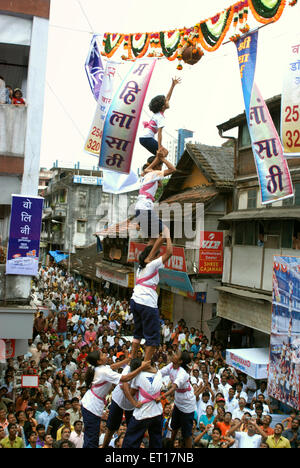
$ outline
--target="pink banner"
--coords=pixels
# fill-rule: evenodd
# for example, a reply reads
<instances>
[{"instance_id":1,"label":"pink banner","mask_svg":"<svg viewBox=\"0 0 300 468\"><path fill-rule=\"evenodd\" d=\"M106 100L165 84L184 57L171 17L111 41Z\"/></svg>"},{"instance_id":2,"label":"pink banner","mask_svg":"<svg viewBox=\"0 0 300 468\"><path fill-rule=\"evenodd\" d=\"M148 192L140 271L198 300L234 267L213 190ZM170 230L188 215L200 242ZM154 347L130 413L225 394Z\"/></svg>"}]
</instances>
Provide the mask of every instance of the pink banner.
<instances>
[{"instance_id":1,"label":"pink banner","mask_svg":"<svg viewBox=\"0 0 300 468\"><path fill-rule=\"evenodd\" d=\"M145 59L134 64L115 95L107 114L105 121L102 139L100 155L99 166L105 169L121 173L129 174L130 172L132 158L135 140L141 113L146 94L150 80L156 61L152 59Z\"/></svg>"}]
</instances>

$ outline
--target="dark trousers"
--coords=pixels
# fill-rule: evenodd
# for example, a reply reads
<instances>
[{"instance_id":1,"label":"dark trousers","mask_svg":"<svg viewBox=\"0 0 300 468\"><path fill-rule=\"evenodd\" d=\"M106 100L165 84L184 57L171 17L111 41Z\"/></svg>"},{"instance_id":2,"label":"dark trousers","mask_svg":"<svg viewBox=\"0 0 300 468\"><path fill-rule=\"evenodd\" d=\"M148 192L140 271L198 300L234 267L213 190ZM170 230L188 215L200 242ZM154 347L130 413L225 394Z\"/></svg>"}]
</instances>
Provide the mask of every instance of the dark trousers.
<instances>
[{"instance_id":1,"label":"dark trousers","mask_svg":"<svg viewBox=\"0 0 300 468\"><path fill-rule=\"evenodd\" d=\"M82 405L82 412L84 427L84 441L83 448L99 448L99 441L100 429L101 417L95 415L86 409Z\"/></svg>"},{"instance_id":2,"label":"dark trousers","mask_svg":"<svg viewBox=\"0 0 300 468\"><path fill-rule=\"evenodd\" d=\"M106 426L110 431L115 432L119 429L122 421L123 417L124 410L121 408L119 406L113 399L112 401L109 410L109 414ZM127 427L128 425L133 413L133 410L129 411L125 411L125 416Z\"/></svg>"},{"instance_id":3,"label":"dark trousers","mask_svg":"<svg viewBox=\"0 0 300 468\"><path fill-rule=\"evenodd\" d=\"M155 417L141 420L136 420L133 415L129 423L123 443L122 448L139 448L144 437L145 432L148 430L149 436L149 448L162 448L162 431L163 419L162 415L160 415Z\"/></svg>"},{"instance_id":4,"label":"dark trousers","mask_svg":"<svg viewBox=\"0 0 300 468\"><path fill-rule=\"evenodd\" d=\"M155 156L158 150L158 143L154 138L148 137L140 137L139 140L140 144L144 147L151 153Z\"/></svg>"}]
</instances>

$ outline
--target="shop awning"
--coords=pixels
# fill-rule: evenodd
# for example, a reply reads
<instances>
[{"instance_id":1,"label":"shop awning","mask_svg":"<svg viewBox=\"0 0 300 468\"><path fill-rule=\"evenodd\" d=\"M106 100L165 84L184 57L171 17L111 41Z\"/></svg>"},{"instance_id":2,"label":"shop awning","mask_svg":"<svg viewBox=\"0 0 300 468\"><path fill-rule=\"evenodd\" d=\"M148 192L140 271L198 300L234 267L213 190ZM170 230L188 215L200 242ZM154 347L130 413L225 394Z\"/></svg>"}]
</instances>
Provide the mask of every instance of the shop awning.
<instances>
[{"instance_id":1,"label":"shop awning","mask_svg":"<svg viewBox=\"0 0 300 468\"><path fill-rule=\"evenodd\" d=\"M227 293L239 296L253 300L263 300L272 303L272 298L271 294L269 295L257 293L242 289L229 287L225 286L219 286L214 288L216 289L216 290Z\"/></svg>"},{"instance_id":2,"label":"shop awning","mask_svg":"<svg viewBox=\"0 0 300 468\"><path fill-rule=\"evenodd\" d=\"M248 220L273 219L300 219L300 212L299 208L289 208L290 209L282 208L264 208L256 210L242 210L234 211L230 213L219 219L220 222L228 222Z\"/></svg>"},{"instance_id":3,"label":"shop awning","mask_svg":"<svg viewBox=\"0 0 300 468\"><path fill-rule=\"evenodd\" d=\"M247 348L243 349L226 349L226 363L231 366L240 371L250 376L255 379L268 379L269 352L269 348Z\"/></svg>"},{"instance_id":4,"label":"shop awning","mask_svg":"<svg viewBox=\"0 0 300 468\"><path fill-rule=\"evenodd\" d=\"M134 288L134 268L124 267L118 264L108 264L103 262L99 262L95 264L96 268L96 277L120 286L128 288Z\"/></svg>"}]
</instances>

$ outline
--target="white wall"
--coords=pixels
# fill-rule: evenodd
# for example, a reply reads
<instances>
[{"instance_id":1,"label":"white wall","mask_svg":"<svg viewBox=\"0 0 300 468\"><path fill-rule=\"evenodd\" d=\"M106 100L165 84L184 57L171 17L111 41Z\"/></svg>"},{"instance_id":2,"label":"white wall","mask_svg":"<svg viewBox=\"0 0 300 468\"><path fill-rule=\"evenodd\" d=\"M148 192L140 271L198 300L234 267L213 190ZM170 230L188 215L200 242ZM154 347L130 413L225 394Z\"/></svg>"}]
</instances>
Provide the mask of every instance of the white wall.
<instances>
[{"instance_id":1,"label":"white wall","mask_svg":"<svg viewBox=\"0 0 300 468\"><path fill-rule=\"evenodd\" d=\"M7 15L0 14L0 43L16 44L21 45L30 45L31 39L32 19L28 18L23 18L15 16ZM0 6L1 9L1 3Z\"/></svg>"}]
</instances>

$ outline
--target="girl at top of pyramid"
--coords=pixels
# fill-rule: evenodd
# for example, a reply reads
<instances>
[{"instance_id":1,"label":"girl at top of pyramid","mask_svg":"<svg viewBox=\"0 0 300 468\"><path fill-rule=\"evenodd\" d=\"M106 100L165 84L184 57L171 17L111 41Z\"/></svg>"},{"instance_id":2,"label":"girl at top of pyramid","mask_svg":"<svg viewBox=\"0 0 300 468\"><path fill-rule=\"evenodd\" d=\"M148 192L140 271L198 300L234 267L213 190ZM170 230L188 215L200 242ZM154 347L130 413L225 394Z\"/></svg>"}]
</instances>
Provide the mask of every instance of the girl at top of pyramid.
<instances>
[{"instance_id":1,"label":"girl at top of pyramid","mask_svg":"<svg viewBox=\"0 0 300 468\"><path fill-rule=\"evenodd\" d=\"M150 103L149 107L152 114L151 119L147 122L143 122L144 128L144 133L139 140L141 145L147 149L151 153L156 156L157 152L161 153L163 157L166 157L168 153L168 150L162 146L162 131L164 127L165 123L164 124L165 118L164 113L170 106L170 100L175 86L181 82L181 78L174 77L169 91L167 95L159 95L153 98Z\"/></svg>"}]
</instances>

